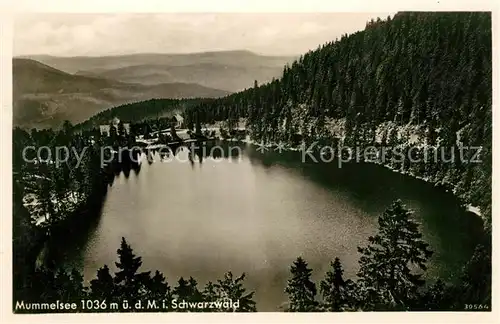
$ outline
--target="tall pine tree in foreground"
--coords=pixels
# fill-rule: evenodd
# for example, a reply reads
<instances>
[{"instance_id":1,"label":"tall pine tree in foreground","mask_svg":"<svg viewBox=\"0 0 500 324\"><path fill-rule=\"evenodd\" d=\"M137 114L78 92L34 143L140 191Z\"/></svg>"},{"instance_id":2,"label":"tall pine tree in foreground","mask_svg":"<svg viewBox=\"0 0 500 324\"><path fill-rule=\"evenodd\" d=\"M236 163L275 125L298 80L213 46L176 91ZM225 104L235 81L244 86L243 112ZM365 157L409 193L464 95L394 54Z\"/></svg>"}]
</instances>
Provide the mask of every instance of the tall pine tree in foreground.
<instances>
[{"instance_id":1,"label":"tall pine tree in foreground","mask_svg":"<svg viewBox=\"0 0 500 324\"><path fill-rule=\"evenodd\" d=\"M172 296L171 288L167 282L165 277L160 271L156 270L154 276L148 281L146 285L148 293L148 300L154 300L160 302L166 301L166 302L170 303Z\"/></svg>"},{"instance_id":2,"label":"tall pine tree in foreground","mask_svg":"<svg viewBox=\"0 0 500 324\"><path fill-rule=\"evenodd\" d=\"M144 299L146 291L145 287L150 279L150 272L143 272L139 273L137 272L142 264L142 258L135 255L132 249L122 236L121 247L117 251L120 261L115 263L119 271L115 273L114 281L117 286L117 289L121 297L130 301L134 301Z\"/></svg>"},{"instance_id":3,"label":"tall pine tree in foreground","mask_svg":"<svg viewBox=\"0 0 500 324\"><path fill-rule=\"evenodd\" d=\"M419 289L424 283L420 274L414 272L413 269L425 271L426 267L425 262L431 257L432 253L428 248L428 244L422 240L422 236L418 229L418 224L410 218L411 212L404 206L400 200L396 200L379 218L379 231L377 235L369 237L369 245L363 248L358 247L358 251L362 254L359 261L360 269L358 275L358 284L360 289L361 305L362 310L410 310L418 295Z\"/></svg>"},{"instance_id":4,"label":"tall pine tree in foreground","mask_svg":"<svg viewBox=\"0 0 500 324\"><path fill-rule=\"evenodd\" d=\"M194 302L194 303L198 302L203 301L203 294L199 290L197 281L191 277L186 281L182 276L178 281L177 286L173 290L173 294L178 301L179 302L185 301L188 302ZM176 310L180 312L195 311L203 311L200 309L187 309L185 308L183 309L180 308Z\"/></svg>"},{"instance_id":5,"label":"tall pine tree in foreground","mask_svg":"<svg viewBox=\"0 0 500 324\"><path fill-rule=\"evenodd\" d=\"M326 274L325 279L320 282L320 289L323 299L321 310L326 311L336 312L352 310L356 310L356 285L351 279L344 280L343 275L344 270L343 269L339 258L335 258L334 262L330 262L331 268Z\"/></svg>"},{"instance_id":6,"label":"tall pine tree in foreground","mask_svg":"<svg viewBox=\"0 0 500 324\"><path fill-rule=\"evenodd\" d=\"M239 301L239 309L234 309L230 308L228 309L224 309L224 311L233 312L256 312L256 304L253 299L254 292L246 293L246 290L243 286L243 281L245 277L245 273L238 277L234 279L232 272L226 272L223 280L218 280L215 286L216 295L220 301L224 301L226 297L230 299L234 302Z\"/></svg>"},{"instance_id":7,"label":"tall pine tree in foreground","mask_svg":"<svg viewBox=\"0 0 500 324\"><path fill-rule=\"evenodd\" d=\"M106 264L103 267L97 270L97 277L90 281L90 292L91 290L90 296L95 299L101 300L105 300L110 303L115 298L116 290L114 281L109 268Z\"/></svg>"},{"instance_id":8,"label":"tall pine tree in foreground","mask_svg":"<svg viewBox=\"0 0 500 324\"><path fill-rule=\"evenodd\" d=\"M317 310L318 303L315 299L317 292L316 285L311 279L312 269L308 268L308 265L306 261L300 257L298 257L291 267L290 270L292 276L288 281L285 291L289 297L288 311L295 312L308 312Z\"/></svg>"}]
</instances>

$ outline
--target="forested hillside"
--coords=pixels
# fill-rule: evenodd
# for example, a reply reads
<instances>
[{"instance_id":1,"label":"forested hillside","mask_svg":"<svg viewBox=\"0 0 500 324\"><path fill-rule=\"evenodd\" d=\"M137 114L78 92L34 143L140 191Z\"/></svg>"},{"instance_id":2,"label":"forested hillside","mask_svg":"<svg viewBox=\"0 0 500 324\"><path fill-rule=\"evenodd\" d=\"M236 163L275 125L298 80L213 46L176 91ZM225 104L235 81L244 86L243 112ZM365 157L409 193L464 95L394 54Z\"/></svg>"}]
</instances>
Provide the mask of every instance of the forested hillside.
<instances>
[{"instance_id":1,"label":"forested hillside","mask_svg":"<svg viewBox=\"0 0 500 324\"><path fill-rule=\"evenodd\" d=\"M416 149L413 153L419 155L427 148L445 148L448 156L453 148L481 146L480 158L483 163L464 163L457 158L451 164L444 161L433 163L383 163L392 168L418 176L452 190L467 203L479 207L487 220L491 215L491 98L492 88L491 15L487 13L416 13L404 12L383 20L369 22L364 30L323 45L307 53L285 69L282 78L260 86L190 108L186 111L187 121L207 123L224 120L233 121L245 117L252 139L260 141L293 143L298 136L308 145L316 140L358 147L381 145L397 146L407 152L412 144Z\"/></svg>"},{"instance_id":2,"label":"forested hillside","mask_svg":"<svg viewBox=\"0 0 500 324\"><path fill-rule=\"evenodd\" d=\"M166 116L170 116L176 113L183 112L187 107L191 107L212 99L152 99L148 100L121 105L103 111L95 115L81 124L77 125L78 128L87 129L91 129L97 127L102 124L107 124L115 117L127 122L138 122L144 119L153 119Z\"/></svg>"}]
</instances>

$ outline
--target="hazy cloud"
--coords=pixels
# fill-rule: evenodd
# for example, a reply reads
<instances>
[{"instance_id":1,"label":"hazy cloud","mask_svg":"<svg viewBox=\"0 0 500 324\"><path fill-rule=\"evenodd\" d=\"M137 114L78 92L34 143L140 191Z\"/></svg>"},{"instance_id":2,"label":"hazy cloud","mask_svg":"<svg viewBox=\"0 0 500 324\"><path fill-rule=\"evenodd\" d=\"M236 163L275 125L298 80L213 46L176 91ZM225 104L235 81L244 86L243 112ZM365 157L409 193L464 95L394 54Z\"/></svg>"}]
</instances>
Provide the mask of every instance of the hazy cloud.
<instances>
[{"instance_id":1,"label":"hazy cloud","mask_svg":"<svg viewBox=\"0 0 500 324\"><path fill-rule=\"evenodd\" d=\"M272 14L237 13L205 14L166 14L42 14L30 15L26 14L16 17L14 31L14 55L45 54L63 56L90 55L94 56L119 54L152 52L157 53L179 53L220 50L246 49L263 54L286 55L300 54L321 44L335 39L343 34L363 29L367 20L379 17L385 18L391 13L327 13L313 14L309 13L299 14L292 13Z\"/></svg>"}]
</instances>

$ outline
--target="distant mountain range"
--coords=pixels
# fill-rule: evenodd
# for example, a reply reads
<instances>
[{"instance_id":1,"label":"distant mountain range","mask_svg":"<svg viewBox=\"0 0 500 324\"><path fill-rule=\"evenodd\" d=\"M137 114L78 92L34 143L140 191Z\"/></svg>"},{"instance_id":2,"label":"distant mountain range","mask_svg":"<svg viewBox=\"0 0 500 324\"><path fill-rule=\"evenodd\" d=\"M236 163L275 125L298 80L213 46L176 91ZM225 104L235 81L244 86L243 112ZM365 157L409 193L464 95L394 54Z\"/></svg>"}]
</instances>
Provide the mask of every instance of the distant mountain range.
<instances>
[{"instance_id":1,"label":"distant mountain range","mask_svg":"<svg viewBox=\"0 0 500 324\"><path fill-rule=\"evenodd\" d=\"M211 98L224 96L232 92L251 87L256 79L260 84L281 76L285 64L293 61L294 57L263 56L247 51L223 51L186 54L139 54L98 57L58 57L43 55L26 56L13 59L13 84L14 125L28 128L35 127L58 127L66 118L74 123L79 123L104 110L119 105L155 98L193 98L198 97Z\"/></svg>"},{"instance_id":2,"label":"distant mountain range","mask_svg":"<svg viewBox=\"0 0 500 324\"><path fill-rule=\"evenodd\" d=\"M192 83L165 83L150 85L127 83L109 79L68 74L36 61L27 59L13 59L13 122L15 126L44 128L42 127L55 127L61 124L66 119L74 123L82 122L102 110L118 105L154 98L171 98L220 97L230 93L226 91L206 87Z\"/></svg>"},{"instance_id":3,"label":"distant mountain range","mask_svg":"<svg viewBox=\"0 0 500 324\"><path fill-rule=\"evenodd\" d=\"M269 56L259 55L249 51L221 51L184 54L136 54L116 56L90 57L58 57L43 55L28 56L24 57L35 60L71 74L109 78L119 81L145 84L147 85L163 83L197 83L204 86L234 92L253 86L255 79L260 83L272 80L281 76L285 64L293 61L296 57L286 56Z\"/></svg>"}]
</instances>

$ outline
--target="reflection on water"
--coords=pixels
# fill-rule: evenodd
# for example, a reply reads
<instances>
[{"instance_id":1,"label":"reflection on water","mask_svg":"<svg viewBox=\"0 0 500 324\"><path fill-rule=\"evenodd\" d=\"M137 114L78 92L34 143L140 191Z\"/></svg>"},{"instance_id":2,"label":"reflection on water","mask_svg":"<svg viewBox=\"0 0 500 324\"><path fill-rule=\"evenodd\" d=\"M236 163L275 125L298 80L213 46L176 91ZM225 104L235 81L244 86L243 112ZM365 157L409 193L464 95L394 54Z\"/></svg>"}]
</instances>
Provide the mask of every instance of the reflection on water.
<instances>
[{"instance_id":1,"label":"reflection on water","mask_svg":"<svg viewBox=\"0 0 500 324\"><path fill-rule=\"evenodd\" d=\"M274 311L286 298L283 292L291 263L299 255L303 256L314 270L313 279L320 280L327 269L330 260L338 256L344 264L346 277L353 277L357 270L357 246L366 244L368 236L376 232L377 218L394 199L401 198L415 213L415 217L421 222L424 235L435 252L427 276L449 276L455 274L469 257L481 229L480 219L465 214L451 194L444 193L430 185L375 165L365 164L344 164L341 170L335 164L301 163L299 152L269 152L262 154L249 145L238 146L239 150L235 149L237 143L225 143L223 151L208 145L203 149L181 148L172 155L154 153L152 163L142 163L140 172L121 173L115 180L107 195L99 221L77 248L69 246L62 252L65 264L83 267L86 280L94 278L97 269L105 264L113 268L121 237L125 236L138 255L142 256L144 269L161 270L172 285L182 276L193 276L203 285L209 280L216 280L229 270L236 274L247 272L246 286L254 291L259 311Z\"/></svg>"}]
</instances>

